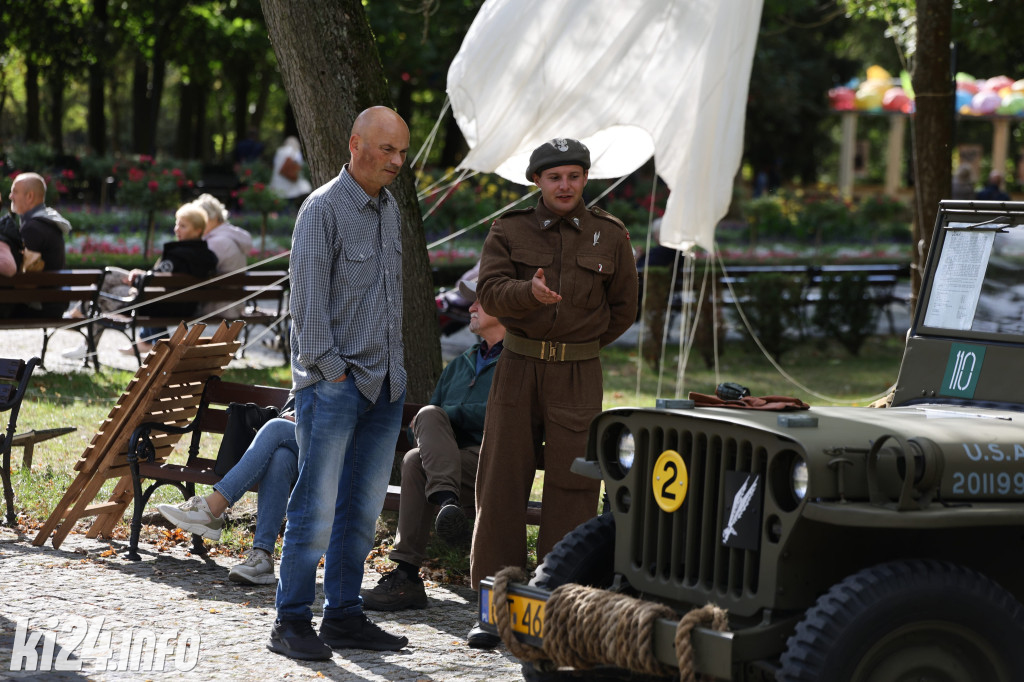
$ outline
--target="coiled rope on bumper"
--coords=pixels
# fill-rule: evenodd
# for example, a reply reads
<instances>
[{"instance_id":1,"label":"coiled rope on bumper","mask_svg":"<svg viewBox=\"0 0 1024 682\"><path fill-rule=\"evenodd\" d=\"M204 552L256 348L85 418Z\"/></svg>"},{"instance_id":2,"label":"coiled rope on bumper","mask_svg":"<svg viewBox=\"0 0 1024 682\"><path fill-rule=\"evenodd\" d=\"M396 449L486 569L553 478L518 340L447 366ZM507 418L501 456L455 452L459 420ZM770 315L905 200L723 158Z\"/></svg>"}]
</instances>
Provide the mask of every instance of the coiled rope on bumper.
<instances>
[{"instance_id":1,"label":"coiled rope on bumper","mask_svg":"<svg viewBox=\"0 0 1024 682\"><path fill-rule=\"evenodd\" d=\"M585 670L598 665L608 665L650 675L665 675L674 672L658 661L654 655L653 638L655 623L662 618L674 620L678 618L677 612L666 605L596 588L567 583L553 590L544 609L543 649L518 641L512 629L508 608L495 608L496 626L505 646L520 660L532 662L547 659L557 666ZM728 626L727 612L719 607L709 604L689 611L678 622L674 642L680 676L683 682L691 682L696 679L690 638L693 628L700 625L724 632ZM492 594L495 605L507 605L509 582L524 582L527 577L520 567L506 567L495 576Z\"/></svg>"}]
</instances>

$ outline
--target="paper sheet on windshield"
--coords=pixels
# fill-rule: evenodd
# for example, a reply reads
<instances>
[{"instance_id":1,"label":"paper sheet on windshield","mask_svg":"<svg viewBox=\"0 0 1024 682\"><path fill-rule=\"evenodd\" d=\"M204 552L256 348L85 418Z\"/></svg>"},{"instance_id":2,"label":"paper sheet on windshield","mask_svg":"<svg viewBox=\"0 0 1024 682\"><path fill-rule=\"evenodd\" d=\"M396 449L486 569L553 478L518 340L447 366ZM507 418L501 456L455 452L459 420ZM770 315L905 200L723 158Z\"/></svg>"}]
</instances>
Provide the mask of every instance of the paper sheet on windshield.
<instances>
[{"instance_id":1,"label":"paper sheet on windshield","mask_svg":"<svg viewBox=\"0 0 1024 682\"><path fill-rule=\"evenodd\" d=\"M925 326L957 330L971 330L995 235L995 231L964 231L950 230L945 236L942 250L932 286L924 322ZM950 223L950 227L970 227L965 223Z\"/></svg>"}]
</instances>

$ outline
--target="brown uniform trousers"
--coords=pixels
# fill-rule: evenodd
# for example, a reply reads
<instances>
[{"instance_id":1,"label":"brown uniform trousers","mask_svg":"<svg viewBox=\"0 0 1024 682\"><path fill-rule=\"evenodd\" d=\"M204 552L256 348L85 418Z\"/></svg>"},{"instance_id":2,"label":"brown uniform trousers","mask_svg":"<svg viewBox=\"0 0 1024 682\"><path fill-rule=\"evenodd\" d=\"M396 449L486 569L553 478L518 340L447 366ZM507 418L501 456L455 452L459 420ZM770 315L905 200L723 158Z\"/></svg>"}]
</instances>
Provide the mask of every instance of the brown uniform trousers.
<instances>
[{"instance_id":1,"label":"brown uniform trousers","mask_svg":"<svg viewBox=\"0 0 1024 682\"><path fill-rule=\"evenodd\" d=\"M600 358L552 363L512 352L506 336L505 350L497 363L487 408L476 485L476 517L471 554L471 579L474 586L506 565L526 566L525 510L536 468L544 467L541 525L537 544L538 562L569 531L597 513L599 482L570 472L571 461L585 454L589 423L601 410L603 393ZM619 221L605 213L580 206L566 217L551 213L541 201L536 208L510 212L494 223L483 248L478 286L480 305L504 324L510 333L529 340L579 344L597 341L602 347L616 338L636 319L637 275L627 233ZM538 267L543 267L548 286L563 297L558 304L542 305L531 295L530 281Z\"/></svg>"},{"instance_id":2,"label":"brown uniform trousers","mask_svg":"<svg viewBox=\"0 0 1024 682\"><path fill-rule=\"evenodd\" d=\"M436 492L448 491L456 495L463 506L474 505L474 487L478 460L479 446L459 448L447 413L440 406L426 405L418 412L413 425L413 431L418 447L411 449L405 454L402 465L400 506L396 543L389 557L394 561L404 561L417 566L422 565L429 536L438 507L427 501Z\"/></svg>"}]
</instances>

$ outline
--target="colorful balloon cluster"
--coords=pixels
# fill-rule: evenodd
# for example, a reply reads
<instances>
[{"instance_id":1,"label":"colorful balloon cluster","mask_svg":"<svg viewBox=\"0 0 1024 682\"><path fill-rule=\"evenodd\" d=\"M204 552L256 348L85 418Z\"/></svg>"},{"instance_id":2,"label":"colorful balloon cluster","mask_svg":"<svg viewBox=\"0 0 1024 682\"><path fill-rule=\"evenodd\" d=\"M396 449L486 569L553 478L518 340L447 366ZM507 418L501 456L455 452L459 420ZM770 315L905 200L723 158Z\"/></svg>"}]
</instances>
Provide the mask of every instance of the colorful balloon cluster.
<instances>
[{"instance_id":1,"label":"colorful balloon cluster","mask_svg":"<svg viewBox=\"0 0 1024 682\"><path fill-rule=\"evenodd\" d=\"M956 108L959 113L965 115L1005 115L1020 116L1024 115L1024 79L1015 81L1007 76L998 76L988 79L977 80L968 74L958 73L956 77L957 88L956 93Z\"/></svg>"},{"instance_id":2,"label":"colorful balloon cluster","mask_svg":"<svg viewBox=\"0 0 1024 682\"><path fill-rule=\"evenodd\" d=\"M828 93L831 109L838 111L896 111L904 113L914 113L913 92L908 74L902 73L897 83L884 68L877 66L868 67L866 80L862 81L855 79L846 85L830 89ZM956 111L963 115L1003 115L1024 116L1024 79L1015 81L1007 76L1000 76L978 80L968 74L958 73L956 77Z\"/></svg>"}]
</instances>

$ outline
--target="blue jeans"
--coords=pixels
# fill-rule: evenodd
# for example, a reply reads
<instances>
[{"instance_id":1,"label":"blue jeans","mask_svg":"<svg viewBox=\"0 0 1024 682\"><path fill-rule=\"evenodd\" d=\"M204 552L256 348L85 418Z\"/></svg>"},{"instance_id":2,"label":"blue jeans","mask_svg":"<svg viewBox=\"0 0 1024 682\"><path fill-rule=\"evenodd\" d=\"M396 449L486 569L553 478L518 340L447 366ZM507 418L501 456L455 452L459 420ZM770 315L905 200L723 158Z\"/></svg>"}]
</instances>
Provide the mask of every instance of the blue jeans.
<instances>
[{"instance_id":1,"label":"blue jeans","mask_svg":"<svg viewBox=\"0 0 1024 682\"><path fill-rule=\"evenodd\" d=\"M401 422L404 397L391 404L387 380L375 404L362 396L351 378L341 382L320 381L296 392L296 434L299 447L299 475L289 500L276 600L278 619L312 620L311 606L316 596L316 572L320 560L326 552L324 583L324 618L342 618L362 612L362 601L359 595L366 556L373 546L376 523L383 506Z\"/></svg>"},{"instance_id":2,"label":"blue jeans","mask_svg":"<svg viewBox=\"0 0 1024 682\"><path fill-rule=\"evenodd\" d=\"M275 418L266 423L256 434L252 443L235 466L213 487L225 497L230 505L234 505L250 488L259 483L257 502L257 524L253 543L253 547L265 550L272 555L285 516L290 490L297 477L298 461L298 449L295 423L287 419Z\"/></svg>"}]
</instances>

